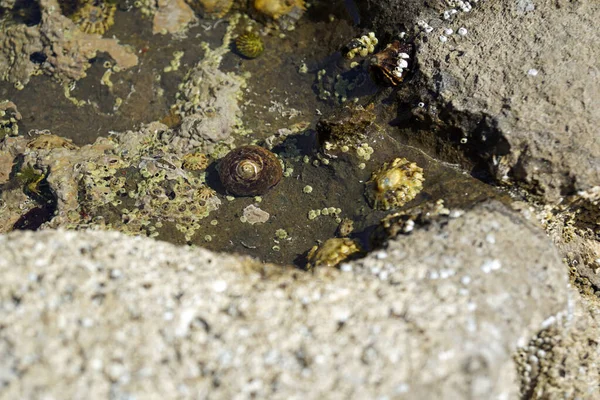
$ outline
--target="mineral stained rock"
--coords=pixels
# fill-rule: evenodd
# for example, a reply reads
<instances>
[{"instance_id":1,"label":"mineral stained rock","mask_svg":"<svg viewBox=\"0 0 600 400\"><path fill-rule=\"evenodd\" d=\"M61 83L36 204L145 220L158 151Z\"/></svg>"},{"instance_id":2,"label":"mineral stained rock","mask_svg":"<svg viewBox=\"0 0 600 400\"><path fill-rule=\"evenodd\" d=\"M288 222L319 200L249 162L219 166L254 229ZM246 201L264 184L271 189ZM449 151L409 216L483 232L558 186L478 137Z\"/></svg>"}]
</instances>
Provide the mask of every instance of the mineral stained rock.
<instances>
[{"instance_id":1,"label":"mineral stained rock","mask_svg":"<svg viewBox=\"0 0 600 400\"><path fill-rule=\"evenodd\" d=\"M543 329L565 330L561 322L570 318L566 273L554 248L544 233L496 203L487 203L441 224L434 223L358 261L342 264L340 269L321 268L312 273L283 269L200 249L182 248L149 239L127 237L117 233L48 231L0 236L0 287L4 323L0 335L2 396L8 398L56 397L85 398L166 396L231 398L235 394L260 398L317 398L334 394L342 398L514 398L519 392L512 355Z\"/></svg>"}]
</instances>

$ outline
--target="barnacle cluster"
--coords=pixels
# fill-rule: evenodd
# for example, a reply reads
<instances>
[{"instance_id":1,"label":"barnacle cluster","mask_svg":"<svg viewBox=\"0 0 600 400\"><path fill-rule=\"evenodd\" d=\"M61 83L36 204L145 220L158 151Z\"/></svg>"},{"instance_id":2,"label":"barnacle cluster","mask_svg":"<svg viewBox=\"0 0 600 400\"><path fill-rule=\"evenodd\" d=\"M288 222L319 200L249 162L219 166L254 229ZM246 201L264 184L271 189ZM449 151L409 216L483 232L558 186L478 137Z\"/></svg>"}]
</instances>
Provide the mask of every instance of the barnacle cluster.
<instances>
[{"instance_id":1,"label":"barnacle cluster","mask_svg":"<svg viewBox=\"0 0 600 400\"><path fill-rule=\"evenodd\" d=\"M154 15L157 11L158 9L158 5L156 0L135 0L133 4L144 16L150 16Z\"/></svg>"},{"instance_id":2,"label":"barnacle cluster","mask_svg":"<svg viewBox=\"0 0 600 400\"><path fill-rule=\"evenodd\" d=\"M113 156L108 157L103 164L88 161L84 166L86 171L83 175L79 184L79 193L83 214L91 216L116 215L117 218L109 218L111 228L132 234L145 234L151 236L157 236L160 228L167 222L172 223L184 236L186 241L190 241L196 232L201 228L200 221L219 207L220 203L215 191L204 184L202 175L198 176L179 167L176 158L166 154L157 144L156 139L153 138L138 148L139 153L129 159Z\"/></svg>"},{"instance_id":3,"label":"barnacle cluster","mask_svg":"<svg viewBox=\"0 0 600 400\"><path fill-rule=\"evenodd\" d=\"M177 130L166 132L164 141L170 143L176 151L184 153L192 151L201 151L207 153L216 158L222 157L224 152L228 151L233 140L232 134L242 130L241 113L238 101L243 95L242 89L245 85L245 77L231 73L225 73L219 68L222 58L228 51L233 31L239 19L236 15L231 17L221 46L213 50L204 42L199 45L205 52L205 57L189 70L179 88L173 110L181 119L181 126Z\"/></svg>"},{"instance_id":4,"label":"barnacle cluster","mask_svg":"<svg viewBox=\"0 0 600 400\"><path fill-rule=\"evenodd\" d=\"M354 240L347 238L330 238L318 246L316 245L312 247L307 256L307 269L319 268L320 267L334 267L343 261L348 259L352 256L356 256L361 250L359 244Z\"/></svg>"},{"instance_id":5,"label":"barnacle cluster","mask_svg":"<svg viewBox=\"0 0 600 400\"><path fill-rule=\"evenodd\" d=\"M15 104L11 102L6 100L7 101L0 101L0 140L6 136L17 136L19 131L18 122L22 119L21 114L17 110L17 108Z\"/></svg>"},{"instance_id":6,"label":"barnacle cluster","mask_svg":"<svg viewBox=\"0 0 600 400\"><path fill-rule=\"evenodd\" d=\"M83 32L90 34L104 34L114 23L114 16L116 9L116 5L110 1L98 0L85 0L70 17Z\"/></svg>"},{"instance_id":7,"label":"barnacle cluster","mask_svg":"<svg viewBox=\"0 0 600 400\"><path fill-rule=\"evenodd\" d=\"M256 58L262 54L264 50L264 44L262 39L257 33L253 32L247 32L237 37L235 42L236 48L239 53L243 56L249 58Z\"/></svg>"},{"instance_id":8,"label":"barnacle cluster","mask_svg":"<svg viewBox=\"0 0 600 400\"><path fill-rule=\"evenodd\" d=\"M352 40L344 47L346 59L353 59L358 55L362 57L366 57L368 55L373 53L378 42L374 32L369 32L368 34Z\"/></svg>"},{"instance_id":9,"label":"barnacle cluster","mask_svg":"<svg viewBox=\"0 0 600 400\"><path fill-rule=\"evenodd\" d=\"M206 154L199 152L186 153L182 158L182 168L189 170L202 170L206 169L209 163L209 158Z\"/></svg>"},{"instance_id":10,"label":"barnacle cluster","mask_svg":"<svg viewBox=\"0 0 600 400\"><path fill-rule=\"evenodd\" d=\"M416 163L411 162L404 158L397 158L389 162L385 163L377 171L373 172L370 180L366 182L365 195L369 203L374 209L387 210L400 207L404 205L416 197L418 193L422 190L424 178L422 168L418 167Z\"/></svg>"},{"instance_id":11,"label":"barnacle cluster","mask_svg":"<svg viewBox=\"0 0 600 400\"><path fill-rule=\"evenodd\" d=\"M406 43L396 40L387 45L385 49L373 56L370 61L370 68L376 79L392 86L396 86L403 81L406 73L410 66L411 57L410 55L413 51L413 45Z\"/></svg>"}]
</instances>

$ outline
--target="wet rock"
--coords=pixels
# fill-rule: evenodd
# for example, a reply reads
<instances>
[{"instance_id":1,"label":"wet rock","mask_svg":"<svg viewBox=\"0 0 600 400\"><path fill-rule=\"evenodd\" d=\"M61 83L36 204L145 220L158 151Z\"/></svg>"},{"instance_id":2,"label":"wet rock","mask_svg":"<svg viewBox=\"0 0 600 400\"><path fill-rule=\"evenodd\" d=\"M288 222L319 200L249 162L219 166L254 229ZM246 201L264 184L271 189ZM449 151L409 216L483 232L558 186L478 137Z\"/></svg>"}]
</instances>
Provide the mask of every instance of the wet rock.
<instances>
[{"instance_id":1,"label":"wet rock","mask_svg":"<svg viewBox=\"0 0 600 400\"><path fill-rule=\"evenodd\" d=\"M480 2L469 14L468 20L464 14L445 22L419 40L417 59L421 80L415 84L419 93L431 92L433 97L425 95L423 99L435 125L442 127L440 133L460 146L475 159L484 161L499 181L515 181L534 193L542 195L547 201L556 202L563 196L600 185L600 143L597 139L597 128L600 124L600 109L594 105L600 97L600 82L597 71L592 67L600 57L600 33L593 28L600 15L600 3L591 1L570 3L542 0L535 2L535 7L524 7L522 2ZM443 42L439 39L445 28L452 28L455 33L461 27L466 29L465 35L451 34Z\"/></svg>"},{"instance_id":2,"label":"wet rock","mask_svg":"<svg viewBox=\"0 0 600 400\"><path fill-rule=\"evenodd\" d=\"M32 75L43 73L50 74L60 81L78 80L86 76L85 72L90 66L89 60L93 58L100 51L109 53L119 67L126 69L136 65L138 61L137 56L128 48L119 44L118 39L104 38L96 34L87 34L80 31L73 21L61 14L59 5L56 0L40 0L39 4L42 13L41 22L37 25L29 27L23 24L13 25L8 27L0 32L0 78L15 84L15 88L21 88L28 83Z\"/></svg>"},{"instance_id":3,"label":"wet rock","mask_svg":"<svg viewBox=\"0 0 600 400\"><path fill-rule=\"evenodd\" d=\"M205 51L205 57L192 67L185 77L180 89L175 107L177 113L182 119L181 127L171 135L166 135L163 139L182 152L187 152L193 149L219 156L221 150L233 142L232 134L241 127L241 110L237 100L242 99L242 90L246 85L245 78L232 72L226 73L219 69L223 56L230 51L230 44L232 33L240 17L234 16L230 20L221 46L211 49L206 41L200 44Z\"/></svg>"},{"instance_id":4,"label":"wet rock","mask_svg":"<svg viewBox=\"0 0 600 400\"><path fill-rule=\"evenodd\" d=\"M169 0L158 0L158 9L153 18L153 34L165 32L173 34L183 32L195 18L193 11L187 3L183 0L167 1Z\"/></svg>"},{"instance_id":5,"label":"wet rock","mask_svg":"<svg viewBox=\"0 0 600 400\"><path fill-rule=\"evenodd\" d=\"M243 213L243 217L245 217L247 223L252 224L260 223L264 223L268 221L270 217L269 213L252 204L244 208Z\"/></svg>"},{"instance_id":6,"label":"wet rock","mask_svg":"<svg viewBox=\"0 0 600 400\"><path fill-rule=\"evenodd\" d=\"M361 25L367 28L376 30L381 37L389 37L397 35L401 31L410 31L418 19L427 14L431 16L444 10L444 1L426 2L419 0L356 0L354 1L346 1L346 6L352 16L355 12L354 20L359 20Z\"/></svg>"},{"instance_id":7,"label":"wet rock","mask_svg":"<svg viewBox=\"0 0 600 400\"><path fill-rule=\"evenodd\" d=\"M311 398L333 393L345 398L478 398L515 397L519 391L512 354L541 330L568 317L568 291L565 269L545 234L497 203L486 203L440 224L435 222L360 260L341 265L341 269L318 268L311 274L256 263L252 260L217 254L201 249L182 248L149 239L127 237L117 233L48 231L0 236L0 288L4 329L0 330L3 394L9 398L27 398L42 394L63 397L149 396L230 397L234 395L286 398L295 395Z\"/></svg>"}]
</instances>

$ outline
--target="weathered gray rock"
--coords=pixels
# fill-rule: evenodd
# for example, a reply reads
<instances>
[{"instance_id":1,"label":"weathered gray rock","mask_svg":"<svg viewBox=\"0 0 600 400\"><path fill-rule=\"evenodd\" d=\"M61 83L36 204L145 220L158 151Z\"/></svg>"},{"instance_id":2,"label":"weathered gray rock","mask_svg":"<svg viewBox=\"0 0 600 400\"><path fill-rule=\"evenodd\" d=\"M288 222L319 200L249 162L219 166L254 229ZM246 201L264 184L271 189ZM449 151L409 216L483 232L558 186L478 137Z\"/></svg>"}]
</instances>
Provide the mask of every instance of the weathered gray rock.
<instances>
[{"instance_id":1,"label":"weathered gray rock","mask_svg":"<svg viewBox=\"0 0 600 400\"><path fill-rule=\"evenodd\" d=\"M592 0L572 2L550 0L481 2L468 13L459 13L454 20L429 21L437 28L419 39L417 60L420 77L415 87L432 95L425 101L434 121L444 128L439 132L458 142L460 138L468 143L461 145L473 158L485 161L500 181L514 180L550 201L556 201L562 196L600 185L600 109L596 105L600 96L600 82L598 69L600 32L595 27L600 16L600 3ZM447 27L455 31L443 43L440 38ZM468 33L464 36L455 34L460 27L465 27Z\"/></svg>"},{"instance_id":2,"label":"weathered gray rock","mask_svg":"<svg viewBox=\"0 0 600 400\"><path fill-rule=\"evenodd\" d=\"M512 354L550 321L559 320L568 307L567 273L552 245L542 232L496 203L490 203L392 241L387 248L337 270L320 268L314 274L258 264L251 260L106 232L41 231L0 236L0 296L2 316L0 335L0 397L5 398L203 398L246 398L253 394L258 398L508 398L519 392Z\"/></svg>"}]
</instances>

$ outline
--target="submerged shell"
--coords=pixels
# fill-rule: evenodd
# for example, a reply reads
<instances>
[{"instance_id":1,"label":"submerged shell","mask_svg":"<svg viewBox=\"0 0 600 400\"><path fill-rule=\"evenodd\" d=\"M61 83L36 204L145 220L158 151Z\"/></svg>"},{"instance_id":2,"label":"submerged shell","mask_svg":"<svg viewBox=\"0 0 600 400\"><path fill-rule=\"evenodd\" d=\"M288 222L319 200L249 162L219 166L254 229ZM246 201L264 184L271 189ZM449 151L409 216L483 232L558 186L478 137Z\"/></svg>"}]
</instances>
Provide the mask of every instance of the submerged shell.
<instances>
[{"instance_id":1,"label":"submerged shell","mask_svg":"<svg viewBox=\"0 0 600 400\"><path fill-rule=\"evenodd\" d=\"M83 32L90 34L104 34L114 23L114 16L116 9L116 5L105 1L88 0L70 17L78 26Z\"/></svg>"},{"instance_id":2,"label":"submerged shell","mask_svg":"<svg viewBox=\"0 0 600 400\"><path fill-rule=\"evenodd\" d=\"M233 0L190 0L188 3L204 18L222 18L228 13L231 8L233 4Z\"/></svg>"},{"instance_id":3,"label":"submerged shell","mask_svg":"<svg viewBox=\"0 0 600 400\"><path fill-rule=\"evenodd\" d=\"M253 196L263 194L280 181L283 175L282 167L279 161L273 153L259 146L249 145L237 148L228 153L219 163L219 176L222 183L227 192L240 196Z\"/></svg>"},{"instance_id":4,"label":"submerged shell","mask_svg":"<svg viewBox=\"0 0 600 400\"><path fill-rule=\"evenodd\" d=\"M330 238L318 246L315 245L309 252L307 257L308 263L307 268L312 269L316 267L334 267L351 256L355 255L361 251L360 247L356 241L348 238Z\"/></svg>"},{"instance_id":5,"label":"submerged shell","mask_svg":"<svg viewBox=\"0 0 600 400\"><path fill-rule=\"evenodd\" d=\"M304 0L254 0L254 9L260 13L269 17L276 20L283 16L291 13L295 11L301 12L305 10Z\"/></svg>"},{"instance_id":6,"label":"submerged shell","mask_svg":"<svg viewBox=\"0 0 600 400\"><path fill-rule=\"evenodd\" d=\"M255 58L259 56L263 53L264 49L264 44L262 38L257 34L253 32L248 32L241 35L237 38L235 42L237 51L245 57L250 58Z\"/></svg>"},{"instance_id":7,"label":"submerged shell","mask_svg":"<svg viewBox=\"0 0 600 400\"><path fill-rule=\"evenodd\" d=\"M424 180L422 168L418 167L416 163L411 162L404 158L397 158L388 163L384 163L382 167L373 173L370 180L366 184L366 191L365 195L370 204L374 209L387 210L394 208L400 207L415 198L422 189Z\"/></svg>"}]
</instances>

